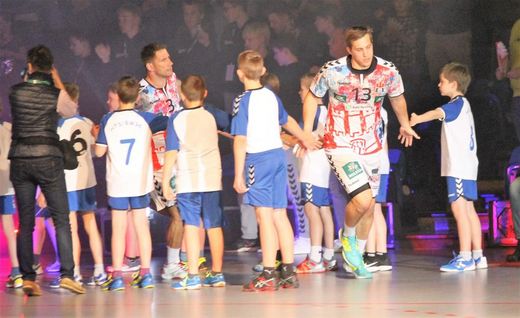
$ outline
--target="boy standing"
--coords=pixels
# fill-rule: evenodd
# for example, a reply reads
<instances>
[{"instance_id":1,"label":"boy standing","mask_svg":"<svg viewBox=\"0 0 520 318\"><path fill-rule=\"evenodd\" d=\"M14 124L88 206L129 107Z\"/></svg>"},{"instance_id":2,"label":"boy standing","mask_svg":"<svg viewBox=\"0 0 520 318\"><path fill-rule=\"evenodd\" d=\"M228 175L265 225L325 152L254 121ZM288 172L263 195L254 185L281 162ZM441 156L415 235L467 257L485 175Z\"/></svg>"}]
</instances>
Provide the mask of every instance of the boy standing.
<instances>
[{"instance_id":1,"label":"boy standing","mask_svg":"<svg viewBox=\"0 0 520 318\"><path fill-rule=\"evenodd\" d=\"M241 53L238 58L238 67L237 74L240 80L244 84L245 92L236 98L234 106L234 116L232 120L231 133L235 136L234 141L235 172L234 189L239 193L244 193L244 203L254 206L260 229L263 271L260 275L243 286L243 291L266 291L277 290L279 286L286 288L297 288L299 284L293 265L294 260L293 249L294 240L292 228L286 214L287 198L286 190L287 182L287 171L285 155L280 136L280 125L299 139L303 141L303 132L293 118L288 116L280 100L271 90L264 88L260 82L260 78L266 71L263 57L257 52L248 50ZM278 245L282 253L281 278L279 282L275 275L275 259ZM305 148L315 149L313 136L304 141ZM247 183L245 177L247 173Z\"/></svg>"},{"instance_id":2,"label":"boy standing","mask_svg":"<svg viewBox=\"0 0 520 318\"><path fill-rule=\"evenodd\" d=\"M112 276L103 286L104 290L124 290L122 271L127 215L128 211L134 222L142 262L140 272L133 275L132 287L142 288L154 288L153 278L150 272L151 248L151 239L146 211L150 201L149 193L153 190L153 171L150 147L152 132L152 128L158 121L154 120L155 114L133 110L139 93L139 84L133 77L125 76L118 81L117 92L120 100L119 109L104 116L101 121L99 134L96 143L96 156L100 157L107 153L107 170L106 174L108 199L109 204L112 208L112 248L113 270ZM161 120L167 117L157 117Z\"/></svg>"},{"instance_id":3,"label":"boy standing","mask_svg":"<svg viewBox=\"0 0 520 318\"><path fill-rule=\"evenodd\" d=\"M477 180L478 167L477 148L473 116L469 103L464 96L471 81L470 73L467 66L459 63L449 63L442 68L438 85L441 95L449 97L450 101L445 105L420 115L412 114L410 121L411 126L436 119L442 120L441 145L441 176L447 176L448 198L456 220L459 239L460 253L447 264L440 267L440 271L453 272L459 272L483 268L487 268L487 259L483 256L481 241L482 235L480 222L472 201L477 200Z\"/></svg>"},{"instance_id":4,"label":"boy standing","mask_svg":"<svg viewBox=\"0 0 520 318\"><path fill-rule=\"evenodd\" d=\"M168 200L172 200L176 197L181 216L184 222L185 243L187 247L188 265L188 274L182 281L172 284L173 289L200 289L201 285L199 274L200 230L201 224L207 229L212 259L212 270L208 271L203 282L204 286L221 287L226 285L222 271L224 245L222 228L223 222L223 214L220 201L222 186L222 171L218 143L217 127L214 117L202 106L207 93L204 81L201 76L190 75L181 84L181 95L185 108L171 117L167 130L165 163L162 184L165 196ZM174 165L177 167L175 185L170 182ZM174 186L177 194L173 192Z\"/></svg>"}]
</instances>

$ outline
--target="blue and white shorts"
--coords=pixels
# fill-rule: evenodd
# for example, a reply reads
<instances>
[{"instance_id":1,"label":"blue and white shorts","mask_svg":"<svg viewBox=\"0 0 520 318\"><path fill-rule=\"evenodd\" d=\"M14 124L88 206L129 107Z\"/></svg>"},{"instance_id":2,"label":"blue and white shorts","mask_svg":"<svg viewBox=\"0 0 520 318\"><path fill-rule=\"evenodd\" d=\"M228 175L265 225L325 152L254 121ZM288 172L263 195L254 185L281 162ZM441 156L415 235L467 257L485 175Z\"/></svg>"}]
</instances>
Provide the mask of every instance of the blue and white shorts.
<instances>
[{"instance_id":1,"label":"blue and white shorts","mask_svg":"<svg viewBox=\"0 0 520 318\"><path fill-rule=\"evenodd\" d=\"M0 196L0 215L12 215L16 213L15 196L13 195L6 195L4 196Z\"/></svg>"},{"instance_id":2,"label":"blue and white shorts","mask_svg":"<svg viewBox=\"0 0 520 318\"><path fill-rule=\"evenodd\" d=\"M380 184L378 194L375 199L376 204L377 203L383 203L387 202L387 196L389 179L389 175L387 174L381 174L380 177Z\"/></svg>"},{"instance_id":3,"label":"blue and white shorts","mask_svg":"<svg viewBox=\"0 0 520 318\"><path fill-rule=\"evenodd\" d=\"M259 153L247 154L245 162L246 185L249 189L244 195L243 203L256 207L271 207L275 209L282 209L287 207L287 166L285 154L281 147L279 148Z\"/></svg>"},{"instance_id":4,"label":"blue and white shorts","mask_svg":"<svg viewBox=\"0 0 520 318\"><path fill-rule=\"evenodd\" d=\"M331 199L329 193L329 189L327 188L319 187L302 181L301 186L301 194L303 199L305 203L310 203L318 207L327 206L331 206Z\"/></svg>"},{"instance_id":5,"label":"blue and white shorts","mask_svg":"<svg viewBox=\"0 0 520 318\"><path fill-rule=\"evenodd\" d=\"M224 225L223 218L223 213L221 205L221 191L214 191L212 192L180 193L176 195L177 200L177 204L181 217L185 223L185 224L199 227L202 219L204 228L208 229L221 227Z\"/></svg>"},{"instance_id":6,"label":"blue and white shorts","mask_svg":"<svg viewBox=\"0 0 520 318\"><path fill-rule=\"evenodd\" d=\"M148 207L150 202L150 197L148 193L146 195L134 197L108 197L108 203L111 209L120 210L126 211L130 209L143 209Z\"/></svg>"},{"instance_id":7,"label":"blue and white shorts","mask_svg":"<svg viewBox=\"0 0 520 318\"><path fill-rule=\"evenodd\" d=\"M476 180L468 180L457 178L451 177L447 177L447 183L448 197L449 203L455 202L458 198L462 197L469 201L476 201L478 198L477 185Z\"/></svg>"},{"instance_id":8,"label":"blue and white shorts","mask_svg":"<svg viewBox=\"0 0 520 318\"><path fill-rule=\"evenodd\" d=\"M95 187L85 189L76 191L72 191L68 192L68 196L69 208L70 211L94 211L96 208L96 192Z\"/></svg>"}]
</instances>

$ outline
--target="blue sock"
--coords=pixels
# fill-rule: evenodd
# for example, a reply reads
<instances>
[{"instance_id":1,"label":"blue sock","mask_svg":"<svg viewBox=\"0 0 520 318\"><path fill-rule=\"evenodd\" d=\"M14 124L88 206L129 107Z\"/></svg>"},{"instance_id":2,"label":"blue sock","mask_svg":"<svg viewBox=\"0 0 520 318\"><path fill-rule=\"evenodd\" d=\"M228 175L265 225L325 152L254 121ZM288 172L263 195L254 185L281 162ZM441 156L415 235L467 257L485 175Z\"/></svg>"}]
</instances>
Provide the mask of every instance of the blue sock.
<instances>
[{"instance_id":1,"label":"blue sock","mask_svg":"<svg viewBox=\"0 0 520 318\"><path fill-rule=\"evenodd\" d=\"M180 254L180 258L181 262L187 263L186 262L188 261L187 257L187 253L183 251L181 251Z\"/></svg>"}]
</instances>

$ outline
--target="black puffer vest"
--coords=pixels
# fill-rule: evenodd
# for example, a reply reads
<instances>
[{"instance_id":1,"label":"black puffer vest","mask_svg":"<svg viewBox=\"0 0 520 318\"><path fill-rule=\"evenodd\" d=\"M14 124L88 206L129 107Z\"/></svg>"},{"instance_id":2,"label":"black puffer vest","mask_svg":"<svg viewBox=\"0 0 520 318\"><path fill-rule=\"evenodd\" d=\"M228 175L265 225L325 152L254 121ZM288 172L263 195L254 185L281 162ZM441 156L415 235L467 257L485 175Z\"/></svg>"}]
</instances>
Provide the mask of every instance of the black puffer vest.
<instances>
[{"instance_id":1,"label":"black puffer vest","mask_svg":"<svg viewBox=\"0 0 520 318\"><path fill-rule=\"evenodd\" d=\"M47 156L62 157L62 152L57 146L50 143L42 144L28 144L24 142L36 138L54 140L57 142L59 138L56 132L59 115L57 112L57 103L60 90L55 87L51 75L46 73L38 72L30 74L27 81L13 86L10 93L9 98L12 116L12 141L9 155L9 159L22 158L43 157Z\"/></svg>"}]
</instances>

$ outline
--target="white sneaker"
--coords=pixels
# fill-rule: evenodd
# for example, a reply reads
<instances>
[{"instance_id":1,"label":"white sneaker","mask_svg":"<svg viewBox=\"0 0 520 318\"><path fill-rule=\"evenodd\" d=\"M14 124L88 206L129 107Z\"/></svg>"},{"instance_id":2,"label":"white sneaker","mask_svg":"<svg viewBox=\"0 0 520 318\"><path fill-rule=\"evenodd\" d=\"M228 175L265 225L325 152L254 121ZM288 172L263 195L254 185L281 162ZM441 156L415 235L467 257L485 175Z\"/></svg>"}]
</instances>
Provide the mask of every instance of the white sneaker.
<instances>
[{"instance_id":1,"label":"white sneaker","mask_svg":"<svg viewBox=\"0 0 520 318\"><path fill-rule=\"evenodd\" d=\"M475 259L474 260L476 266L476 269L486 269L488 268L487 257L483 256Z\"/></svg>"},{"instance_id":2,"label":"white sneaker","mask_svg":"<svg viewBox=\"0 0 520 318\"><path fill-rule=\"evenodd\" d=\"M183 264L179 263L171 263L169 264L165 264L163 267L163 271L161 275L161 277L165 280L171 280L177 278L178 278L182 279L186 277L187 273L186 269L184 268Z\"/></svg>"}]
</instances>

